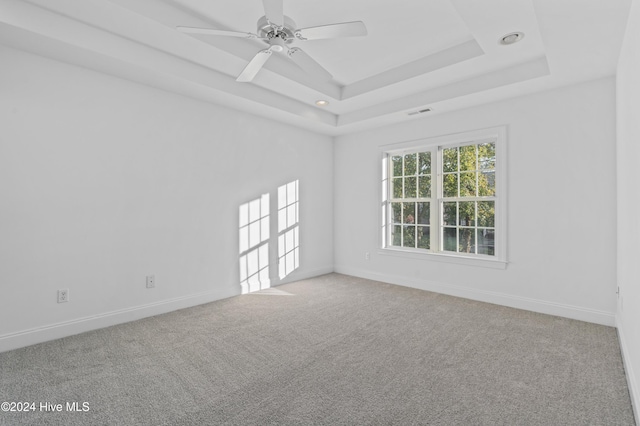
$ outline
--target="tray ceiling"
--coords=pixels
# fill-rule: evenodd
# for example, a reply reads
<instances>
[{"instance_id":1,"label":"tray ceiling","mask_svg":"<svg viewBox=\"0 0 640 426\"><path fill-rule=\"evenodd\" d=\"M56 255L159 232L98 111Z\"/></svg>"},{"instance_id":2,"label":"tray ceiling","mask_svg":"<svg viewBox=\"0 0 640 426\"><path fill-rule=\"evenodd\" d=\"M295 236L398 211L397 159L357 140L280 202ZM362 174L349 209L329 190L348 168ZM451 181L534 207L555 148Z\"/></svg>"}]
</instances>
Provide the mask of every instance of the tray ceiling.
<instances>
[{"instance_id":1,"label":"tray ceiling","mask_svg":"<svg viewBox=\"0 0 640 426\"><path fill-rule=\"evenodd\" d=\"M260 0L65 0L3 0L0 22L0 43L13 47L221 105L245 111L329 135L344 134L408 120L614 74L631 0L475 0L400 0L392 2L385 0L284 0L284 11L300 28L360 20L367 26L368 36L339 39L296 41L292 45L301 48L335 76L328 82L314 80L282 54L275 54L251 83L238 83L234 80L256 53L267 46L260 40L183 34L174 28L180 25L256 33L256 21L265 14ZM526 34L521 42L508 46L499 44L500 37L516 30ZM320 98L329 102L324 108L315 105ZM410 114L428 108L432 111L424 114Z\"/></svg>"}]
</instances>

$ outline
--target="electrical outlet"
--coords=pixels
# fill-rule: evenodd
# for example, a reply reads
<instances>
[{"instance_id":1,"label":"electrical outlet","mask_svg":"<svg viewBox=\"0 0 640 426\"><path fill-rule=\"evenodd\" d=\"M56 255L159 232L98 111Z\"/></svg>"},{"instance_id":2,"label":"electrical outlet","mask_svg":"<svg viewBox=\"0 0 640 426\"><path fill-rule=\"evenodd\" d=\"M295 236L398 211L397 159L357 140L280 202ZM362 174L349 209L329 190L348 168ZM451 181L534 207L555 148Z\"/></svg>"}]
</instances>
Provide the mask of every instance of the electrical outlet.
<instances>
[{"instance_id":1,"label":"electrical outlet","mask_svg":"<svg viewBox=\"0 0 640 426\"><path fill-rule=\"evenodd\" d=\"M154 275L150 275L146 277L146 288L155 288L155 277Z\"/></svg>"},{"instance_id":2,"label":"electrical outlet","mask_svg":"<svg viewBox=\"0 0 640 426\"><path fill-rule=\"evenodd\" d=\"M64 303L69 301L69 290L67 289L59 289L57 295L57 302L60 303Z\"/></svg>"},{"instance_id":3,"label":"electrical outlet","mask_svg":"<svg viewBox=\"0 0 640 426\"><path fill-rule=\"evenodd\" d=\"M365 252L365 260L368 261L370 260L370 252Z\"/></svg>"}]
</instances>

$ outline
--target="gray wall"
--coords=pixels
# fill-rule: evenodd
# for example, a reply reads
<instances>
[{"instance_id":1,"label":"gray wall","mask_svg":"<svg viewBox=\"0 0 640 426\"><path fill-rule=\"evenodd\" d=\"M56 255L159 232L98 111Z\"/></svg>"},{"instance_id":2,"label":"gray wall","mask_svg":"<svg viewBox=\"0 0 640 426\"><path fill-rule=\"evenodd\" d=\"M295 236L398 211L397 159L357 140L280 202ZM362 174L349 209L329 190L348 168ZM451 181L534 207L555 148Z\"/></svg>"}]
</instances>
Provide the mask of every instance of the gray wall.
<instances>
[{"instance_id":1,"label":"gray wall","mask_svg":"<svg viewBox=\"0 0 640 426\"><path fill-rule=\"evenodd\" d=\"M300 268L286 278L292 280L333 271L332 142L331 138L33 55L0 46L0 123L0 282L4 293L0 300L0 350L239 294L239 206L268 193L271 198L271 221L270 272L273 284L279 283L276 261L277 187L298 179L300 187ZM70 289L70 302L58 305L55 295L60 288ZM157 288L150 290L145 287L145 276L154 274Z\"/></svg>"},{"instance_id":2,"label":"gray wall","mask_svg":"<svg viewBox=\"0 0 640 426\"><path fill-rule=\"evenodd\" d=\"M369 132L337 138L335 148L335 269L340 272L496 303L610 325L615 323L616 228L615 127L615 83L613 77L422 119ZM505 125L508 130L507 152L508 164L508 267L503 270L446 263L424 258L391 256L378 249L378 232L380 220L380 146L388 144ZM365 252L371 252L371 261L365 260Z\"/></svg>"},{"instance_id":3,"label":"gray wall","mask_svg":"<svg viewBox=\"0 0 640 426\"><path fill-rule=\"evenodd\" d=\"M617 115L618 147L617 181L618 197L617 220L618 254L617 275L620 292L618 299L617 326L625 359L625 370L628 377L636 415L636 421L640 421L640 240L640 201L639 192L640 182L638 162L640 154L640 55L640 1L634 0L630 15L617 73Z\"/></svg>"}]
</instances>

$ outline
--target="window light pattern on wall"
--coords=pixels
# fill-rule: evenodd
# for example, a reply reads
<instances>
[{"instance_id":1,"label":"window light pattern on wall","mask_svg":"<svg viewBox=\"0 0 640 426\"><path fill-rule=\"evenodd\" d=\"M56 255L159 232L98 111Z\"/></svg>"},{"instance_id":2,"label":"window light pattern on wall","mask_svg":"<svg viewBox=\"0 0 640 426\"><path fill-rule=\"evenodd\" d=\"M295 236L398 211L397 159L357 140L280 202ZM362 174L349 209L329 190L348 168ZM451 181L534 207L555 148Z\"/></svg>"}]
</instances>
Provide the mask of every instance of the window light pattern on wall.
<instances>
[{"instance_id":1,"label":"window light pattern on wall","mask_svg":"<svg viewBox=\"0 0 640 426\"><path fill-rule=\"evenodd\" d=\"M299 267L299 181L295 180L278 188L278 256L279 276L281 280Z\"/></svg>"},{"instance_id":2,"label":"window light pattern on wall","mask_svg":"<svg viewBox=\"0 0 640 426\"><path fill-rule=\"evenodd\" d=\"M264 194L259 198L241 205L239 209L239 219L240 283L243 295L270 287L269 268L269 249L268 245L270 224L269 213L269 194Z\"/></svg>"}]
</instances>

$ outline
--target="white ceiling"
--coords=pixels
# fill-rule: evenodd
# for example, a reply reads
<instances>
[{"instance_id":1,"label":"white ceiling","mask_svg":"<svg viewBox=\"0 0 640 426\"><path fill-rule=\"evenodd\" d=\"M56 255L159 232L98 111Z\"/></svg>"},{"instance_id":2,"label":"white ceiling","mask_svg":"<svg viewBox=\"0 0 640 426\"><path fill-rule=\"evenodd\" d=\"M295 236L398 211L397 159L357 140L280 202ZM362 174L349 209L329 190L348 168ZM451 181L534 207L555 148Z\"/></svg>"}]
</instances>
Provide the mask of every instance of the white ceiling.
<instances>
[{"instance_id":1,"label":"white ceiling","mask_svg":"<svg viewBox=\"0 0 640 426\"><path fill-rule=\"evenodd\" d=\"M276 53L251 83L236 83L235 79L255 54L266 47L263 41L215 36L192 36L174 30L179 25L256 33L256 21L265 14L260 0L0 0L0 42L6 45L128 79L330 135L345 134L561 86L614 75L631 0L284 0L284 12L301 28L359 20L365 23L369 34L364 37L293 42L335 76L330 82L314 81L285 56ZM517 30L525 33L524 40L507 47L498 42L503 35ZM431 107L432 112L411 116L407 113ZM315 100L329 100L328 107L316 107Z\"/></svg>"}]
</instances>

